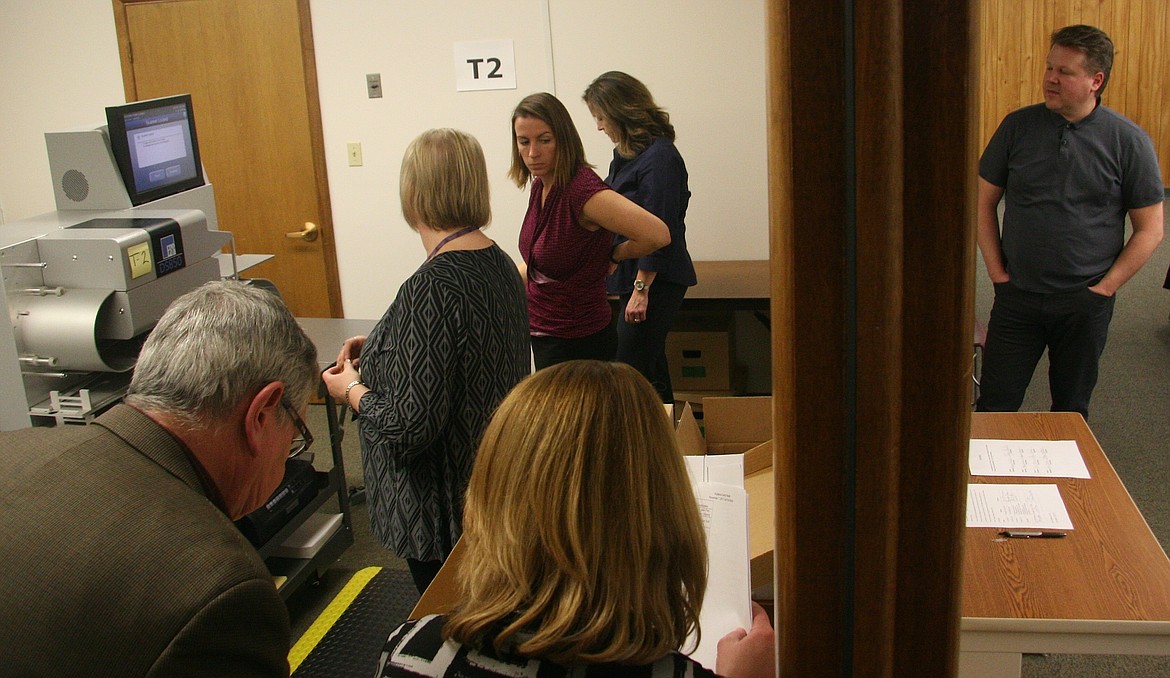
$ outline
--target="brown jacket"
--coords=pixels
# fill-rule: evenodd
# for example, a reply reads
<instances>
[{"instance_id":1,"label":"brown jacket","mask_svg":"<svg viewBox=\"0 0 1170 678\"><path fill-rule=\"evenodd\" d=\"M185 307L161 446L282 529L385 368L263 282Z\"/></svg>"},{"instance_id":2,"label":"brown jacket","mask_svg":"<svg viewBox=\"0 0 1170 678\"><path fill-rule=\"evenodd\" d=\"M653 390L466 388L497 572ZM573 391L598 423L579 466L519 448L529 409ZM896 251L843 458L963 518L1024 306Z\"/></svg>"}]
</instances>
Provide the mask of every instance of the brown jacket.
<instances>
[{"instance_id":1,"label":"brown jacket","mask_svg":"<svg viewBox=\"0 0 1170 678\"><path fill-rule=\"evenodd\" d=\"M131 406L119 405L87 427L33 428L0 434L0 674L15 676L287 676L290 633L287 612L258 553L207 496L181 442Z\"/></svg>"}]
</instances>

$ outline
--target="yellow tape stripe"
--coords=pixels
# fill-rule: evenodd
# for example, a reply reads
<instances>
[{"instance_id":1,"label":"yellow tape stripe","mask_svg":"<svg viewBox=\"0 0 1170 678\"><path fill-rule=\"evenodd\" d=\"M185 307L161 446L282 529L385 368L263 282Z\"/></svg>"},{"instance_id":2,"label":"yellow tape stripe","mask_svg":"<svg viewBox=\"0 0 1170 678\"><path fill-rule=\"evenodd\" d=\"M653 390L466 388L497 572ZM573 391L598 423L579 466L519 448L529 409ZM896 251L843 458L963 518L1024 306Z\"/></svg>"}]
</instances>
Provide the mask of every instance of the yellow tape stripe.
<instances>
[{"instance_id":1,"label":"yellow tape stripe","mask_svg":"<svg viewBox=\"0 0 1170 678\"><path fill-rule=\"evenodd\" d=\"M288 657L290 666L290 672L295 671L342 615L368 583L382 568L378 567L367 567L355 573L349 581L293 646L290 650Z\"/></svg>"}]
</instances>

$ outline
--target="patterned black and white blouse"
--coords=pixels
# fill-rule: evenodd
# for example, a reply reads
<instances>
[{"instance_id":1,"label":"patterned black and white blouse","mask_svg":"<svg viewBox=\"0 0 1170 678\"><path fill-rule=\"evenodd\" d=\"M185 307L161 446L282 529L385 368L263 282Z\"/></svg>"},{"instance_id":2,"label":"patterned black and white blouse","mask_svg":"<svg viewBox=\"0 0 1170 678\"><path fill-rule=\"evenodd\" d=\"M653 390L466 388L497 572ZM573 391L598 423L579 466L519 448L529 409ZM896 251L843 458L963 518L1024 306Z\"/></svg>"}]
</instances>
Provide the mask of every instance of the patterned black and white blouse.
<instances>
[{"instance_id":1,"label":"patterned black and white blouse","mask_svg":"<svg viewBox=\"0 0 1170 678\"><path fill-rule=\"evenodd\" d=\"M402 284L397 297L364 342L359 363L363 381L371 390L361 396L359 420L364 476L372 531L385 547L401 557L425 561L444 560L462 532L463 498L480 437L491 413L511 388L530 372L529 332L524 287L514 262L495 244L483 249L446 251L431 259Z\"/></svg>"},{"instance_id":2,"label":"patterned black and white blouse","mask_svg":"<svg viewBox=\"0 0 1170 678\"><path fill-rule=\"evenodd\" d=\"M390 634L381 657L376 675L380 678L428 677L441 678L657 678L715 678L716 674L693 660L676 652L669 653L652 664L635 666L610 664L591 664L568 667L538 660L496 653L489 647L480 651L451 640L444 640L441 633L445 617L432 615L416 621L408 621Z\"/></svg>"}]
</instances>

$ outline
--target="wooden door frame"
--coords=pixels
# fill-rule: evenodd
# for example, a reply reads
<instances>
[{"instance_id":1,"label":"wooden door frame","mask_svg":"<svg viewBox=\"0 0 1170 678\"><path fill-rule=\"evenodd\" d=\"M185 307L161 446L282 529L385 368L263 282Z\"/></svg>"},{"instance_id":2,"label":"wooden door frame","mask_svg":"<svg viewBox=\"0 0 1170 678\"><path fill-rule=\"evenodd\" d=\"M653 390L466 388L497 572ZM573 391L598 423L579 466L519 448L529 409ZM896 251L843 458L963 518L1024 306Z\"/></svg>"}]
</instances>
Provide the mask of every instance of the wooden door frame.
<instances>
[{"instance_id":1,"label":"wooden door frame","mask_svg":"<svg viewBox=\"0 0 1170 678\"><path fill-rule=\"evenodd\" d=\"M975 90L976 0L960 0L940 12L933 3L906 3L901 0L768 0L768 141L776 522L776 639L781 676L954 676L957 670L974 294Z\"/></svg>"},{"instance_id":2,"label":"wooden door frame","mask_svg":"<svg viewBox=\"0 0 1170 678\"><path fill-rule=\"evenodd\" d=\"M319 224L328 304L333 318L344 317L340 286L325 152L311 19L310 0L296 0L299 21L303 68L306 87L306 96L313 169L320 216ZM126 6L131 4L169 2L182 0L112 0L113 9L125 94L127 102L138 100L126 11Z\"/></svg>"}]
</instances>

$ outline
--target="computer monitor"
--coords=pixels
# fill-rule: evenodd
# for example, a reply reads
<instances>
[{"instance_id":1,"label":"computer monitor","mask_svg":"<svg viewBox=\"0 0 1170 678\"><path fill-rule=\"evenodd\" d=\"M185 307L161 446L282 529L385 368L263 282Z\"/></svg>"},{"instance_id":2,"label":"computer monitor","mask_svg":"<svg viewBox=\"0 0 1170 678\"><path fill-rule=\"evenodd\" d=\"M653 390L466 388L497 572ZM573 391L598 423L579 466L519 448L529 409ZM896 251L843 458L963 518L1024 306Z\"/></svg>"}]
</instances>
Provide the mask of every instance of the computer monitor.
<instances>
[{"instance_id":1,"label":"computer monitor","mask_svg":"<svg viewBox=\"0 0 1170 678\"><path fill-rule=\"evenodd\" d=\"M112 151L132 204L136 206L204 185L204 180L190 95L182 94L106 108L109 137Z\"/></svg>"}]
</instances>

